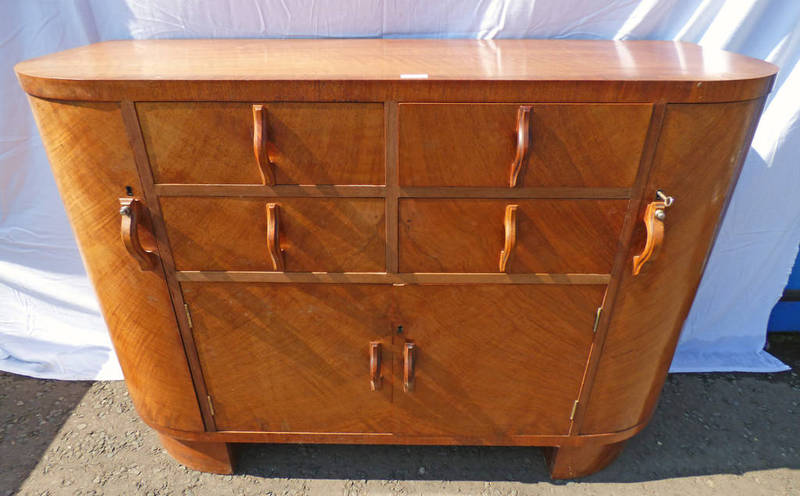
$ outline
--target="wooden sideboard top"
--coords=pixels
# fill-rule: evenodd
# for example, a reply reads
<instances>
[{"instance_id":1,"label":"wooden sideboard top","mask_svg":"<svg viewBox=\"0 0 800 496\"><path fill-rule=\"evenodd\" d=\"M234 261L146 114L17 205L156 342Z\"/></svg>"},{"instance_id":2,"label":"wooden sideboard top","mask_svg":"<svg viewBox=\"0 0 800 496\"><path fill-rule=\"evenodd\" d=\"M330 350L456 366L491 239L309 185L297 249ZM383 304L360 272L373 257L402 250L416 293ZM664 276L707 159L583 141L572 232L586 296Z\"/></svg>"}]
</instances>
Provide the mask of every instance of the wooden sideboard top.
<instances>
[{"instance_id":1,"label":"wooden sideboard top","mask_svg":"<svg viewBox=\"0 0 800 496\"><path fill-rule=\"evenodd\" d=\"M288 40L244 39L209 40L144 40L104 42L64 51L19 63L15 69L26 93L45 98L105 101L124 100L331 100L381 101L385 100L482 101L642 101L699 102L745 100L759 97L769 92L777 67L758 59L681 42L663 41L527 40L296 39Z\"/></svg>"}]
</instances>

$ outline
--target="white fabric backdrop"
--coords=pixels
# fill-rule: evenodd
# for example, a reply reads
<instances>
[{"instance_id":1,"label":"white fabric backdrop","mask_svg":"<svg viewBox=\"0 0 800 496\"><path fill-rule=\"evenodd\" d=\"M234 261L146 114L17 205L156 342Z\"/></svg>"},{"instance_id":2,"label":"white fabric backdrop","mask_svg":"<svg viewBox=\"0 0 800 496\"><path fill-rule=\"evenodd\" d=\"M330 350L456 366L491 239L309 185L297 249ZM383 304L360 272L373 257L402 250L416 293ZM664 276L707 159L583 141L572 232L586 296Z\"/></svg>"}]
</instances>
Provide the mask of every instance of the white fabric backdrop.
<instances>
[{"instance_id":1,"label":"white fabric backdrop","mask_svg":"<svg viewBox=\"0 0 800 496\"><path fill-rule=\"evenodd\" d=\"M0 315L0 369L32 376L67 379L114 379L122 377L92 290L87 280L28 106L11 70L17 61L89 43L113 39L212 37L399 37L673 39L700 43L769 60L781 68L686 326L671 370L675 371L778 371L786 367L762 350L768 316L786 281L800 241L800 199L796 190L800 180L800 124L800 2L793 0L489 0L479 2L414 0L345 0L326 2L282 0L233 0L209 2L173 0L150 1L142 0L0 0Z\"/></svg>"}]
</instances>

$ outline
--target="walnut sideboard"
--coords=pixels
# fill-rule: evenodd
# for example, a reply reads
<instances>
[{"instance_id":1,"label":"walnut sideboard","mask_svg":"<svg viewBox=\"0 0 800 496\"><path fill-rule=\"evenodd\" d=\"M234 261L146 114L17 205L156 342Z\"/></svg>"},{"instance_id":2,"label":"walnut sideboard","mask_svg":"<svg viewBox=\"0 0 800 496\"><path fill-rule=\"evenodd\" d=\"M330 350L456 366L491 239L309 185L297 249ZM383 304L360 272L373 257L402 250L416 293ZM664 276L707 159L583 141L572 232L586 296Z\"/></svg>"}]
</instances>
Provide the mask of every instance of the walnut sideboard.
<instances>
[{"instance_id":1,"label":"walnut sideboard","mask_svg":"<svg viewBox=\"0 0 800 496\"><path fill-rule=\"evenodd\" d=\"M680 332L777 67L732 53L676 42L397 40L165 40L104 42L19 63L15 70L32 106L64 204L102 308L135 408L177 460L198 470L232 473L231 444L239 442L542 445L554 479L580 477L605 467L647 423L654 409Z\"/></svg>"}]
</instances>

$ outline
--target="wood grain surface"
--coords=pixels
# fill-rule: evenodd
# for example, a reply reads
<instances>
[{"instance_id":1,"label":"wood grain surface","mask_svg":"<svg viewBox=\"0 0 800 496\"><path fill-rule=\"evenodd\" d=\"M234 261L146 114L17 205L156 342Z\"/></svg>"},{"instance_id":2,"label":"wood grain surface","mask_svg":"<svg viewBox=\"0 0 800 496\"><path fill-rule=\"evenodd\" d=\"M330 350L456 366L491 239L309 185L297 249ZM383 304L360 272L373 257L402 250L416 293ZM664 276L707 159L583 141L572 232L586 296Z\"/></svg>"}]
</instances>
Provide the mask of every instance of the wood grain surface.
<instances>
[{"instance_id":1,"label":"wood grain surface","mask_svg":"<svg viewBox=\"0 0 800 496\"><path fill-rule=\"evenodd\" d=\"M465 200L413 199L402 199L400 203L399 260L400 272L498 272L498 257L504 246L504 219L506 207L510 204L520 205L516 213L516 244L513 257L506 270L511 273L582 273L605 274L610 272L627 204L626 200L509 200L469 199Z\"/></svg>"},{"instance_id":2,"label":"wood grain surface","mask_svg":"<svg viewBox=\"0 0 800 496\"><path fill-rule=\"evenodd\" d=\"M742 165L762 102L761 100L731 104L705 105L668 105L662 132L645 192L645 199L655 199L655 191L661 189L676 199L666 213L663 244L658 259L644 267L635 277L628 264L641 250L646 238L644 224L636 222L631 243L627 250L626 270L622 271L618 299L610 311L611 319L581 433L597 433L621 430L649 419L662 386L685 318L689 310L731 189Z\"/></svg>"},{"instance_id":3,"label":"wood grain surface","mask_svg":"<svg viewBox=\"0 0 800 496\"><path fill-rule=\"evenodd\" d=\"M593 442L589 441L578 446L566 446L544 449L545 457L552 479L573 479L586 476L604 468L614 461L622 451L625 445L625 441L612 443Z\"/></svg>"},{"instance_id":4,"label":"wood grain surface","mask_svg":"<svg viewBox=\"0 0 800 496\"><path fill-rule=\"evenodd\" d=\"M566 274L544 273L525 273L511 274L498 272L492 273L400 273L366 272L283 272L261 271L180 271L175 274L179 281L208 282L258 282L281 283L335 283L403 285L408 284L541 284L574 285L607 285L612 277L608 274Z\"/></svg>"},{"instance_id":5,"label":"wood grain surface","mask_svg":"<svg viewBox=\"0 0 800 496\"><path fill-rule=\"evenodd\" d=\"M391 356L384 352L383 361L387 366L382 389L372 391L370 385L370 342L383 341L388 348L391 342L391 323L387 316L391 287L362 285L270 285L183 283L184 296L192 311L195 337L209 390L214 402L216 424L219 429L232 430L307 432L391 432Z\"/></svg>"},{"instance_id":6,"label":"wood grain surface","mask_svg":"<svg viewBox=\"0 0 800 496\"><path fill-rule=\"evenodd\" d=\"M31 104L68 217L76 237L86 269L94 287L134 404L138 413L148 424L190 431L204 430L184 350L161 266L154 271L143 271L127 251L120 237L119 198L126 195L126 186L130 186L134 195L142 193L131 149L125 131L119 105L106 103L52 102L30 97Z\"/></svg>"},{"instance_id":7,"label":"wood grain surface","mask_svg":"<svg viewBox=\"0 0 800 496\"><path fill-rule=\"evenodd\" d=\"M234 473L232 449L228 443L221 442L195 441L177 439L159 432L159 441L167 452L181 464L193 470L221 474L230 474Z\"/></svg>"},{"instance_id":8,"label":"wood grain surface","mask_svg":"<svg viewBox=\"0 0 800 496\"><path fill-rule=\"evenodd\" d=\"M648 127L647 136L636 180L631 190L631 199L628 206L620 237L620 246L615 256L609 281L603 303L603 307L598 312L595 324L595 335L583 380L573 423L569 433L574 436L579 434L599 362L602 357L602 352L614 303L619 293L621 275L623 271L628 270L629 266L625 247L630 245L634 228L639 221L637 217L641 208L645 204L644 193L662 128L667 104L660 103L653 106L653 114ZM630 430L624 430L617 433L630 432ZM627 438L622 436L618 440Z\"/></svg>"},{"instance_id":9,"label":"wood grain surface","mask_svg":"<svg viewBox=\"0 0 800 496\"><path fill-rule=\"evenodd\" d=\"M687 43L667 41L530 40L375 40L135 40L106 42L73 49L19 63L14 69L25 91L35 96L65 99L118 100L224 100L255 101L264 99L290 101L505 101L510 102L607 101L611 102L672 101L699 102L739 100L759 97L769 91L777 67L757 59Z\"/></svg>"},{"instance_id":10,"label":"wood grain surface","mask_svg":"<svg viewBox=\"0 0 800 496\"><path fill-rule=\"evenodd\" d=\"M172 305L183 344L199 407L206 431L215 431L213 416L209 403L203 399L208 397L191 330L191 319L184 303L179 284L175 275L175 266L171 248L168 241L158 198L154 190L154 182L135 108L134 102L124 101L120 103L125 129L133 154L145 199L149 201L148 208L151 214L152 225L164 272L166 285L172 301Z\"/></svg>"},{"instance_id":11,"label":"wood grain surface","mask_svg":"<svg viewBox=\"0 0 800 496\"><path fill-rule=\"evenodd\" d=\"M382 104L332 103L264 103L267 125L268 154L277 184L307 184L320 185L339 184L376 185L384 183L384 118ZM136 107L156 183L187 183L210 184L238 183L262 184L262 179L254 152L252 104L218 102L166 103L139 102Z\"/></svg>"},{"instance_id":12,"label":"wood grain surface","mask_svg":"<svg viewBox=\"0 0 800 496\"><path fill-rule=\"evenodd\" d=\"M546 445L553 478L579 477L603 468L621 451L624 441L642 429L652 413L722 216L777 67L748 57L678 42L542 40L154 40L99 43L19 63L15 70L31 101L66 209L95 288L137 410L162 436L163 445L180 461L200 470L233 471L229 442L315 442ZM154 271L141 271L120 240L119 198L135 198L152 222L148 247L159 249ZM644 209L659 189L676 198L664 220L660 254L633 277L632 258L645 246ZM274 228L270 252L267 214L270 203ZM254 125L254 105L261 105L260 131Z\"/></svg>"},{"instance_id":13,"label":"wood grain surface","mask_svg":"<svg viewBox=\"0 0 800 496\"><path fill-rule=\"evenodd\" d=\"M407 394L395 388L394 400L395 406L396 432L417 435L478 436L488 442L496 442L518 434L566 434L569 430L571 410L577 395L593 335L592 328L596 309L601 303L604 286L408 286L396 288L397 325L402 325L402 333L395 331L395 371L402 370L400 347L407 341L416 344L415 388Z\"/></svg>"},{"instance_id":14,"label":"wood grain surface","mask_svg":"<svg viewBox=\"0 0 800 496\"><path fill-rule=\"evenodd\" d=\"M280 206L280 238L284 252L285 270L290 272L307 271L339 272L354 271L383 271L385 267L384 205L382 200L363 198L343 199L299 198L246 199L173 197L160 199L177 270L275 270L267 246L267 222L265 208L269 202Z\"/></svg>"},{"instance_id":15,"label":"wood grain surface","mask_svg":"<svg viewBox=\"0 0 800 496\"><path fill-rule=\"evenodd\" d=\"M630 187L635 177L651 111L650 105L636 105L534 104L530 113L530 145L516 182L517 187ZM399 114L399 157L400 185L405 186L461 186L508 187L510 169L517 150L517 123L518 105L467 104L401 104Z\"/></svg>"}]
</instances>

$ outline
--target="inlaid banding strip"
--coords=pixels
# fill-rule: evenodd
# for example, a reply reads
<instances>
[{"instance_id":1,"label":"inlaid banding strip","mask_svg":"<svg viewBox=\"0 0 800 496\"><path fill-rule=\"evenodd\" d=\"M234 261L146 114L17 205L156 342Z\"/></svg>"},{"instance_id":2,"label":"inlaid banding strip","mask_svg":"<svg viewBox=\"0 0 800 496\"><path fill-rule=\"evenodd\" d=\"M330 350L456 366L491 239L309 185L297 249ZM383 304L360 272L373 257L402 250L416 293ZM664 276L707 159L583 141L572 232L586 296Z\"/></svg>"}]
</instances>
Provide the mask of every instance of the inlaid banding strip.
<instances>
[{"instance_id":1,"label":"inlaid banding strip","mask_svg":"<svg viewBox=\"0 0 800 496\"><path fill-rule=\"evenodd\" d=\"M387 197L387 186L377 185L283 185L272 186L241 184L228 185L216 184L209 185L195 184L158 184L153 187L159 196L234 197ZM413 197L418 198L526 198L565 199L629 199L632 191L628 188L587 188L583 187L527 188L443 187L399 187L396 195L401 198Z\"/></svg>"},{"instance_id":2,"label":"inlaid banding strip","mask_svg":"<svg viewBox=\"0 0 800 496\"><path fill-rule=\"evenodd\" d=\"M348 283L405 285L406 284L552 284L575 285L606 285L610 280L610 274L554 274L540 273L518 274L490 273L399 273L393 274L381 272L343 272L339 273L321 272L283 272L279 273L262 271L177 271L176 276L180 282L219 282L280 283L327 283L344 284Z\"/></svg>"}]
</instances>

